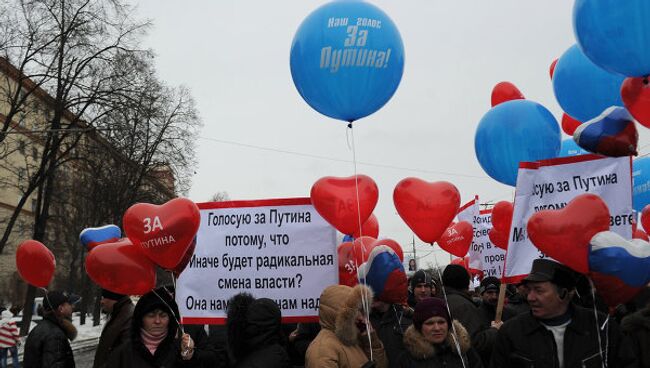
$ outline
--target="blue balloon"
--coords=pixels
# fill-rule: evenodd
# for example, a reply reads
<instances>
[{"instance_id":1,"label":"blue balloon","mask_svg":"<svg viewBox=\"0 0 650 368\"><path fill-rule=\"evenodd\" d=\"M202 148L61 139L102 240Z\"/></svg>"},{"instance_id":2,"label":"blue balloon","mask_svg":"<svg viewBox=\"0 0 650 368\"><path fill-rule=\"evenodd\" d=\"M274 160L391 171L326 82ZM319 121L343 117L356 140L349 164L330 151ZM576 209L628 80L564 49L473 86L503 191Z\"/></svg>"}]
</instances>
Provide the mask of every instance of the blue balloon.
<instances>
[{"instance_id":1,"label":"blue balloon","mask_svg":"<svg viewBox=\"0 0 650 368\"><path fill-rule=\"evenodd\" d=\"M650 21L650 3L646 0L576 0L574 4L573 15L574 32L577 40L584 53L596 64L609 71L623 75L636 77L650 74Z\"/></svg>"},{"instance_id":2,"label":"blue balloon","mask_svg":"<svg viewBox=\"0 0 650 368\"><path fill-rule=\"evenodd\" d=\"M486 173L494 179L505 184L515 186L519 163L523 161L534 161L557 157L560 150L561 138L558 124L552 113L540 104L529 100L513 100L498 105L489 110L483 117L478 126L475 137L475 150L479 163Z\"/></svg>"},{"instance_id":3,"label":"blue balloon","mask_svg":"<svg viewBox=\"0 0 650 368\"><path fill-rule=\"evenodd\" d=\"M290 67L294 83L299 93L310 106L324 115L344 121L351 122L372 114L386 104L398 87L403 73L404 61L404 52L401 37L397 28L393 22L382 10L371 4L360 1L334 1L318 8L305 19L299 27L293 40L290 55Z\"/></svg>"},{"instance_id":4,"label":"blue balloon","mask_svg":"<svg viewBox=\"0 0 650 368\"><path fill-rule=\"evenodd\" d=\"M640 213L646 205L650 204L650 157L642 157L633 161L633 171L632 175L633 183L633 209Z\"/></svg>"},{"instance_id":5,"label":"blue balloon","mask_svg":"<svg viewBox=\"0 0 650 368\"><path fill-rule=\"evenodd\" d=\"M623 106L620 90L625 77L610 73L602 69L589 60L582 52L577 45L573 45L561 56L556 65L553 77L553 87L556 99L564 111L572 117L584 123L598 116L606 109L612 106Z\"/></svg>"},{"instance_id":6,"label":"blue balloon","mask_svg":"<svg viewBox=\"0 0 650 368\"><path fill-rule=\"evenodd\" d=\"M568 138L561 141L561 148L558 157L568 157L582 155L591 153L579 147L573 138Z\"/></svg>"}]
</instances>

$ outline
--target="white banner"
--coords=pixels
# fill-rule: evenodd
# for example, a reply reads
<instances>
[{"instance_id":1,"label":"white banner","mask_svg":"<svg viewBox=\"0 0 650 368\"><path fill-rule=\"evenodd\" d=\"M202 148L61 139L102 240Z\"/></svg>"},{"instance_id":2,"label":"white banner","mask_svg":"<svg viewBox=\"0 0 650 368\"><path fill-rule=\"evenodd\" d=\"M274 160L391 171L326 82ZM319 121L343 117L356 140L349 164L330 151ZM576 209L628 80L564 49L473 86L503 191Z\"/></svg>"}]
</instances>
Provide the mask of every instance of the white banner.
<instances>
[{"instance_id":1,"label":"white banner","mask_svg":"<svg viewBox=\"0 0 650 368\"><path fill-rule=\"evenodd\" d=\"M466 221L473 225L474 231L473 240L467 255L469 258L469 267L476 270L482 270L483 265L482 264L479 250L477 244L477 240L480 244L480 239L477 239L477 234L480 238L478 223L478 218L480 214L479 197L475 196L473 200L467 203L460 208L457 217L459 221Z\"/></svg>"},{"instance_id":2,"label":"white banner","mask_svg":"<svg viewBox=\"0 0 650 368\"><path fill-rule=\"evenodd\" d=\"M581 155L583 156L566 157L536 162L522 162L519 169L514 206L513 220L511 225L504 277L508 282L515 282L528 275L534 259L547 257L538 250L527 237L526 230L527 221L534 213L543 210L564 208L572 199L581 194L592 193L600 196L609 208L611 216L611 230L628 239L632 237L631 222L633 218L631 183L631 157L612 158L595 155Z\"/></svg>"},{"instance_id":3,"label":"white banner","mask_svg":"<svg viewBox=\"0 0 650 368\"><path fill-rule=\"evenodd\" d=\"M483 271L483 277L492 276L501 278L503 272L505 257L505 251L491 244L489 237L489 232L492 227L491 220L491 210L479 210L479 201L477 196L474 200L462 207L458 214L459 221L467 221L473 224L474 230L474 235L472 244L468 253L471 268L479 269Z\"/></svg>"},{"instance_id":4,"label":"white banner","mask_svg":"<svg viewBox=\"0 0 650 368\"><path fill-rule=\"evenodd\" d=\"M201 225L198 232L195 253L186 269L178 279L176 296L183 323L210 324L224 324L227 311L227 301L237 293L247 292L258 298L265 297L275 300L282 310L283 322L318 321L319 294L328 286L338 283L338 267L336 247L336 231L314 210L309 198L290 199L220 202L198 204L201 211Z\"/></svg>"}]
</instances>

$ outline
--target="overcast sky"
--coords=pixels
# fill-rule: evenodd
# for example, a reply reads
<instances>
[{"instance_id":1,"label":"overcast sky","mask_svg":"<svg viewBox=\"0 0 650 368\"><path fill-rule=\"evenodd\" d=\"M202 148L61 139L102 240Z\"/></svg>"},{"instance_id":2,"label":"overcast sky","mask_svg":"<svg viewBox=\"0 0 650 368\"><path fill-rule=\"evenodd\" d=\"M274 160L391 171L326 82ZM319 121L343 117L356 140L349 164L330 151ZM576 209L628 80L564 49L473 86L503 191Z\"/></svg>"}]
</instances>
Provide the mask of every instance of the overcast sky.
<instances>
[{"instance_id":1,"label":"overcast sky","mask_svg":"<svg viewBox=\"0 0 650 368\"><path fill-rule=\"evenodd\" d=\"M405 68L401 84L392 99L378 112L354 124L358 172L371 176L379 185L380 197L375 213L379 220L381 235L393 238L410 250L412 234L396 213L392 199L393 188L401 179L413 176L429 181L447 180L458 186L464 204L478 194L482 202L512 199L514 189L490 179L479 166L474 150L474 133L479 120L490 107L490 93L495 84L504 80L514 82L527 98L542 103L560 119L561 111L554 98L548 72L550 63L575 42L571 22L572 0L529 1L513 0L472 1L396 0L371 1L392 18L401 33L405 49ZM304 17L326 1L314 0L275 1L153 0L132 0L137 6L137 17L149 19L154 23L145 44L156 52L160 77L171 85L185 85L191 89L204 124L198 143L198 165L189 198L197 202L207 201L215 192L226 191L233 200L309 196L311 185L322 176L353 176L352 152L349 147L344 123L320 115L304 102L293 85L289 67L289 51L294 34ZM430 252L430 247L416 240L419 256ZM450 261L446 253L436 252L441 263ZM642 130L639 148L650 140Z\"/></svg>"}]
</instances>

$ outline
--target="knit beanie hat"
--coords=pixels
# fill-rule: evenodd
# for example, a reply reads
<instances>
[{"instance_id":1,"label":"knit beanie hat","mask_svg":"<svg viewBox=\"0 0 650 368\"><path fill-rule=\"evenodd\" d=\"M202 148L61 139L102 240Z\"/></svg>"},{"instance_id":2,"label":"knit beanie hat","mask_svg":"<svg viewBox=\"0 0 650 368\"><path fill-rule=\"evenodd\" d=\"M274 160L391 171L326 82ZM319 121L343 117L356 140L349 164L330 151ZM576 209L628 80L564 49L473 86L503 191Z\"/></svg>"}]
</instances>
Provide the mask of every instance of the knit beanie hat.
<instances>
[{"instance_id":1,"label":"knit beanie hat","mask_svg":"<svg viewBox=\"0 0 650 368\"><path fill-rule=\"evenodd\" d=\"M420 331L423 323L430 318L437 316L445 319L449 325L451 325L451 321L446 304L443 299L432 297L430 298L426 298L417 303L415 309L413 317L413 323L417 330Z\"/></svg>"},{"instance_id":2,"label":"knit beanie hat","mask_svg":"<svg viewBox=\"0 0 650 368\"><path fill-rule=\"evenodd\" d=\"M450 264L444 269L442 277L442 281L445 286L453 288L459 290L465 290L469 288L470 276L467 270L463 266Z\"/></svg>"},{"instance_id":3,"label":"knit beanie hat","mask_svg":"<svg viewBox=\"0 0 650 368\"><path fill-rule=\"evenodd\" d=\"M410 285L411 289L415 289L415 287L419 284L424 283L431 287L432 284L432 280L430 276L423 270L417 270L413 275L410 280Z\"/></svg>"},{"instance_id":4,"label":"knit beanie hat","mask_svg":"<svg viewBox=\"0 0 650 368\"><path fill-rule=\"evenodd\" d=\"M499 279L495 277L491 276L483 279L480 284L480 293L481 295L488 291L493 290L499 290L501 283Z\"/></svg>"}]
</instances>

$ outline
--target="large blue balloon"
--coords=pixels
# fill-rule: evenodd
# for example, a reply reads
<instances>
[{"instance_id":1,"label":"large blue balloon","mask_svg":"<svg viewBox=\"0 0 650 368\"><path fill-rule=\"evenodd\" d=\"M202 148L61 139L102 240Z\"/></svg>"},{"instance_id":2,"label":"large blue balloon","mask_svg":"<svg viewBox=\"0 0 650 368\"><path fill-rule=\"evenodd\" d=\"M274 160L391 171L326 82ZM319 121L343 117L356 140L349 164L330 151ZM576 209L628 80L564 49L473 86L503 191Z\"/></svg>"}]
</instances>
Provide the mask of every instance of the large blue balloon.
<instances>
[{"instance_id":1,"label":"large blue balloon","mask_svg":"<svg viewBox=\"0 0 650 368\"><path fill-rule=\"evenodd\" d=\"M586 151L576 144L573 138L568 138L561 141L561 148L558 157L568 157L588 154L591 152Z\"/></svg>"},{"instance_id":2,"label":"large blue balloon","mask_svg":"<svg viewBox=\"0 0 650 368\"><path fill-rule=\"evenodd\" d=\"M573 45L561 56L556 65L553 77L553 86L556 99L564 111L572 117L582 122L586 122L600 115L603 111L611 106L623 106L620 90L624 77L610 73L602 69L589 60L582 52L577 45Z\"/></svg>"},{"instance_id":3,"label":"large blue balloon","mask_svg":"<svg viewBox=\"0 0 650 368\"><path fill-rule=\"evenodd\" d=\"M309 15L300 26L293 40L290 56L290 66L294 83L300 94L309 105L320 113L336 119L351 122L372 114L386 104L398 87L403 73L404 53L401 37L394 23L383 11L371 4L360 1L336 1L321 6Z\"/></svg>"},{"instance_id":4,"label":"large blue balloon","mask_svg":"<svg viewBox=\"0 0 650 368\"><path fill-rule=\"evenodd\" d=\"M475 150L479 163L487 174L499 182L513 186L515 185L519 163L523 161L534 161L557 157L560 150L561 138L558 124L552 113L543 106L530 100L513 100L498 105L489 110L483 117L478 126L475 137Z\"/></svg>"},{"instance_id":5,"label":"large blue balloon","mask_svg":"<svg viewBox=\"0 0 650 368\"><path fill-rule=\"evenodd\" d=\"M650 204L650 157L643 157L633 161L633 171L632 175L633 183L633 209L640 213L646 205Z\"/></svg>"},{"instance_id":6,"label":"large blue balloon","mask_svg":"<svg viewBox=\"0 0 650 368\"><path fill-rule=\"evenodd\" d=\"M628 76L644 76L650 74L650 5L647 0L576 0L574 4L573 15L574 32L577 40L584 53L596 64L609 71Z\"/></svg>"}]
</instances>

